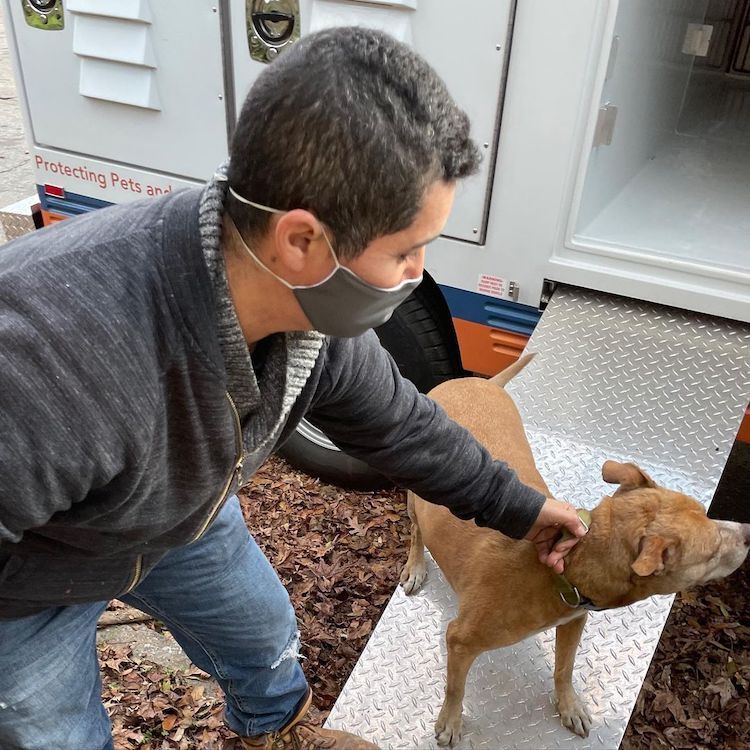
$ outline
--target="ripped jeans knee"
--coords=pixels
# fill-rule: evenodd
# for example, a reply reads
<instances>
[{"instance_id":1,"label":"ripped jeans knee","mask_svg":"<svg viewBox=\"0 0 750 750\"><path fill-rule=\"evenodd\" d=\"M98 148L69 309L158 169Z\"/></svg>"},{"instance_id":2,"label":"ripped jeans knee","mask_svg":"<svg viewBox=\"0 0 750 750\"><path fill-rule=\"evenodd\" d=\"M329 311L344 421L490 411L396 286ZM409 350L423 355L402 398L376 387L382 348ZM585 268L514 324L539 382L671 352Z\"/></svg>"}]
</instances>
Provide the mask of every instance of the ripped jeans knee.
<instances>
[{"instance_id":1,"label":"ripped jeans knee","mask_svg":"<svg viewBox=\"0 0 750 750\"><path fill-rule=\"evenodd\" d=\"M296 630L289 638L285 647L279 656L271 665L270 669L276 669L281 665L283 661L290 659L300 659L301 636L299 630Z\"/></svg>"}]
</instances>

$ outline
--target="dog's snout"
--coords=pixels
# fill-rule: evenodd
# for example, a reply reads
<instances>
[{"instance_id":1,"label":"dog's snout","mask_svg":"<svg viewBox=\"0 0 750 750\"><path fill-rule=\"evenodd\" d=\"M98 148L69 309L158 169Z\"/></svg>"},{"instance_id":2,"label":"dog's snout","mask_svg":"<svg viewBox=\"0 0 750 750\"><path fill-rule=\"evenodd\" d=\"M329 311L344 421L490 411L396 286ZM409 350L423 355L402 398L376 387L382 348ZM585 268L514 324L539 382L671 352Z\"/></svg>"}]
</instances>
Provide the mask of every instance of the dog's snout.
<instances>
[{"instance_id":1,"label":"dog's snout","mask_svg":"<svg viewBox=\"0 0 750 750\"><path fill-rule=\"evenodd\" d=\"M745 546L750 547L750 524L741 524L741 528L743 539Z\"/></svg>"}]
</instances>

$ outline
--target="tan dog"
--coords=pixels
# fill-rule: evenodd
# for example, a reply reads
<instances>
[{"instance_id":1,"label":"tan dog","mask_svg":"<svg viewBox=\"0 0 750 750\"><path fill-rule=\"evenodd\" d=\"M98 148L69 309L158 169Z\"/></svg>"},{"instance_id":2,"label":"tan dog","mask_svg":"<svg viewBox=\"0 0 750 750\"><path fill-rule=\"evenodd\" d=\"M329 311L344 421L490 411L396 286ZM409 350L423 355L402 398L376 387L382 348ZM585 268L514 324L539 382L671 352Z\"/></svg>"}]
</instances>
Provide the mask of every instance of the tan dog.
<instances>
[{"instance_id":1,"label":"tan dog","mask_svg":"<svg viewBox=\"0 0 750 750\"><path fill-rule=\"evenodd\" d=\"M590 529L566 558L565 579L572 585L568 590L548 567L539 562L533 543L516 541L453 516L449 511L409 493L408 506L412 523L411 550L400 580L407 594L419 589L425 577L424 548L425 544L459 598L459 614L447 628L448 666L446 697L434 728L439 745L453 744L460 738L463 695L467 674L476 657L485 651L510 645L543 630L556 626L555 691L562 723L578 735L587 736L591 726L591 716L571 685L574 659L588 610L624 606L656 594L666 594L730 574L744 562L750 543L750 525L709 520L702 505L691 497L656 486L636 465L606 461L602 471L604 480L620 486L591 512ZM491 454L514 468L522 481L550 497L550 490L538 473L517 408L503 387L534 355L528 355L493 379L468 378L449 381L435 388L430 395L487 447ZM497 606L507 601L523 601L523 607ZM571 603L563 602L561 592Z\"/></svg>"}]
</instances>

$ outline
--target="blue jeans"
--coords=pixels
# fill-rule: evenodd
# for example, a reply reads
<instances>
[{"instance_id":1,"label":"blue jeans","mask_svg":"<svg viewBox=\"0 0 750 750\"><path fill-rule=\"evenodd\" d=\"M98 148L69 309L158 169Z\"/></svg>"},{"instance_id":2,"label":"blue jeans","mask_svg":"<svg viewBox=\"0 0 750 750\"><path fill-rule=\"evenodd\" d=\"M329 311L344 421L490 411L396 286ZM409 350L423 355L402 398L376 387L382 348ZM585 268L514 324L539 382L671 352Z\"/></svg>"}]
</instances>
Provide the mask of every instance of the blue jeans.
<instances>
[{"instance_id":1,"label":"blue jeans","mask_svg":"<svg viewBox=\"0 0 750 750\"><path fill-rule=\"evenodd\" d=\"M170 552L123 601L162 620L193 662L216 679L226 695L226 725L242 736L251 736L278 729L289 720L309 689L297 658L299 637L295 615L285 590L272 567L246 529L237 497L229 500L201 540ZM101 686L95 648L96 622L108 603L98 603L49 609L37 615L0 622L0 749L7 750L112 750L110 721L101 703Z\"/></svg>"}]
</instances>

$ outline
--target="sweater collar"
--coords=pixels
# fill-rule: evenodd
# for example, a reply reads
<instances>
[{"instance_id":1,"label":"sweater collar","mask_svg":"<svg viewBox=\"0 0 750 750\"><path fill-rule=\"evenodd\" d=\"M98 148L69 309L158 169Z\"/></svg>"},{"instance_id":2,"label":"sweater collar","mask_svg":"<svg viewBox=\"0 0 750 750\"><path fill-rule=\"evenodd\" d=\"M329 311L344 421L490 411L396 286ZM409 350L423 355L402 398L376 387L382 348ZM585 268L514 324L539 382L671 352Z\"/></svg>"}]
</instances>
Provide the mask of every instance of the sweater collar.
<instances>
[{"instance_id":1,"label":"sweater collar","mask_svg":"<svg viewBox=\"0 0 750 750\"><path fill-rule=\"evenodd\" d=\"M226 370L227 388L238 409L243 425L243 432L247 450L254 450L274 437L285 421L291 407L305 385L315 364L325 336L317 332L292 332L272 336L260 377L256 377L250 353L240 327L229 291L221 242L223 214L228 185L226 177L228 163L224 163L204 187L200 200L199 223L202 250L214 292L219 342Z\"/></svg>"}]
</instances>

